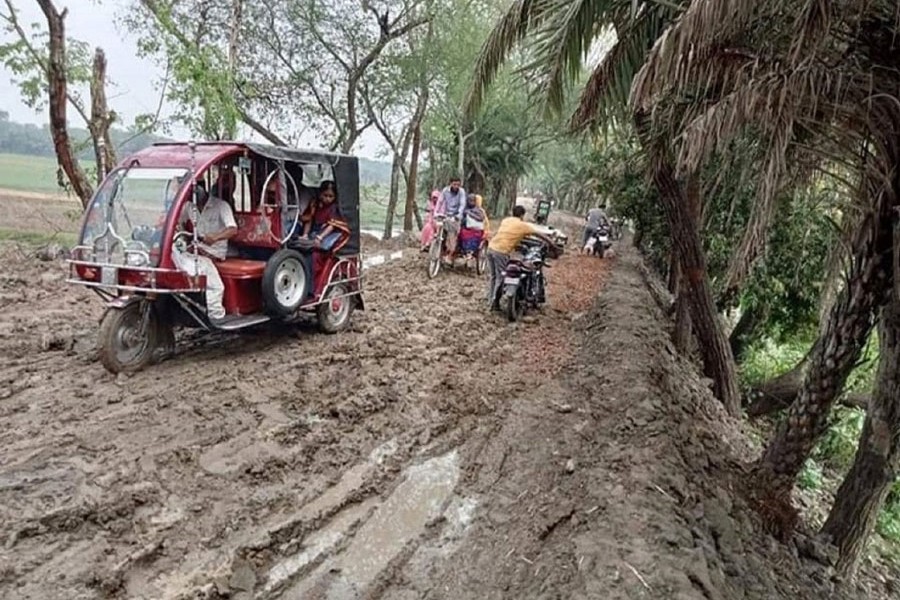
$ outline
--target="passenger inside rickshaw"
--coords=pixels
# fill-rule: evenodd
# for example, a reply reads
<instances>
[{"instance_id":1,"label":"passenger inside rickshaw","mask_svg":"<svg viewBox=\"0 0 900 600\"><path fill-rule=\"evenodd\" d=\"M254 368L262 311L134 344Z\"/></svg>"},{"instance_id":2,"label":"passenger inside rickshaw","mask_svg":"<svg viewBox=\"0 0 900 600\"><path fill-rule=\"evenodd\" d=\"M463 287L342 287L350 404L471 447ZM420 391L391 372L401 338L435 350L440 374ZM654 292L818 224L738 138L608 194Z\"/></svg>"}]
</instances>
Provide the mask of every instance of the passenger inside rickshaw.
<instances>
[{"instance_id":1,"label":"passenger inside rickshaw","mask_svg":"<svg viewBox=\"0 0 900 600\"><path fill-rule=\"evenodd\" d=\"M477 253L486 234L487 226L487 219L485 211L481 207L475 194L469 194L467 197L467 204L463 214L463 219L459 237L460 245L460 254L467 259L472 257Z\"/></svg>"},{"instance_id":2,"label":"passenger inside rickshaw","mask_svg":"<svg viewBox=\"0 0 900 600\"><path fill-rule=\"evenodd\" d=\"M350 239L350 229L345 219L341 216L337 199L337 190L334 182L327 180L321 183L317 196L309 205L301 216L303 227L301 236L296 247L308 252L307 256L312 256L308 266L311 270L311 274L316 277L326 268L329 257L341 249Z\"/></svg>"}]
</instances>

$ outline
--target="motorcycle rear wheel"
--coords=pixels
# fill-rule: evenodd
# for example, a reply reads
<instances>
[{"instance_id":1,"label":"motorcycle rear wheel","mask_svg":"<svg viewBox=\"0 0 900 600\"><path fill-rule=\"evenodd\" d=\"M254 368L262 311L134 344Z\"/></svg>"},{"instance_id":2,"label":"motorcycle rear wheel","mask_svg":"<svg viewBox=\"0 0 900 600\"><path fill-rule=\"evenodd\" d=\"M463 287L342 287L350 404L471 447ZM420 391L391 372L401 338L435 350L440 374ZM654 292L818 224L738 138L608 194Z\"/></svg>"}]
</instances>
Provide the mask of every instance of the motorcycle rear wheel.
<instances>
[{"instance_id":1,"label":"motorcycle rear wheel","mask_svg":"<svg viewBox=\"0 0 900 600\"><path fill-rule=\"evenodd\" d=\"M516 292L512 292L504 291L500 300L500 307L502 312L506 315L509 322L516 322L521 318L524 312L524 305L520 300Z\"/></svg>"}]
</instances>

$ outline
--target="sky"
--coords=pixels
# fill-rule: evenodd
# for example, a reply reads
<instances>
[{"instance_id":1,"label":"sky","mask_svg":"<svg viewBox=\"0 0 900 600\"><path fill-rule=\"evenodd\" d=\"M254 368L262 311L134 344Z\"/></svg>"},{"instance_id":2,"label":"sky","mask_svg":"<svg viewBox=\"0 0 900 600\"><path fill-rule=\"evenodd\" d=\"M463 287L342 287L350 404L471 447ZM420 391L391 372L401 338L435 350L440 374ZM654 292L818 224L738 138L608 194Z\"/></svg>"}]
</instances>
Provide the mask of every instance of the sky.
<instances>
[{"instance_id":1,"label":"sky","mask_svg":"<svg viewBox=\"0 0 900 600\"><path fill-rule=\"evenodd\" d=\"M133 0L56 0L57 9L69 8L69 13L66 19L67 36L104 48L107 57L108 83L107 94L110 107L120 114L125 123L130 123L137 114L155 113L161 95L157 87L163 76L163 70L151 60L138 57L136 40L125 28L117 23L117 19ZM11 121L41 124L47 123L48 119L45 111L37 113L21 101L11 73L0 64L0 109L9 112ZM11 0L26 31L31 23L38 22L46 29L43 13L33 0ZM368 130L354 151L358 155L374 159L383 146L376 133ZM173 125L171 136L184 139L189 138L189 131ZM3 30L0 34L2 42L12 41L16 36ZM164 104L162 116L167 117L170 112ZM251 138L250 131L242 131L239 135ZM309 144L314 145L315 141L310 139Z\"/></svg>"}]
</instances>

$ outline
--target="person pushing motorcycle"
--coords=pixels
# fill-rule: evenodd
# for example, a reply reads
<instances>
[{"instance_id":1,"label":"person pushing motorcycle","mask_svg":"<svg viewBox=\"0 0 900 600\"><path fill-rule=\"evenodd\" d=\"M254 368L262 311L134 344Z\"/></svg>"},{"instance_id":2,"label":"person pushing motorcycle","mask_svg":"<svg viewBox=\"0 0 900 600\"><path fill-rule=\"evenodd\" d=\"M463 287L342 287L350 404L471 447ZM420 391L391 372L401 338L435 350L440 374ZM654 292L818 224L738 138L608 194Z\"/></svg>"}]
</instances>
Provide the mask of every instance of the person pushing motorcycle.
<instances>
[{"instance_id":1,"label":"person pushing motorcycle","mask_svg":"<svg viewBox=\"0 0 900 600\"><path fill-rule=\"evenodd\" d=\"M548 236L538 231L533 224L523 221L526 211L524 207L516 205L513 210L513 215L502 220L497 231L491 239L488 246L487 257L489 277L489 282L487 292L487 300L492 311L498 310L499 291L503 281L503 273L507 266L511 255L525 238L529 236L534 236L553 246L555 242Z\"/></svg>"}]
</instances>

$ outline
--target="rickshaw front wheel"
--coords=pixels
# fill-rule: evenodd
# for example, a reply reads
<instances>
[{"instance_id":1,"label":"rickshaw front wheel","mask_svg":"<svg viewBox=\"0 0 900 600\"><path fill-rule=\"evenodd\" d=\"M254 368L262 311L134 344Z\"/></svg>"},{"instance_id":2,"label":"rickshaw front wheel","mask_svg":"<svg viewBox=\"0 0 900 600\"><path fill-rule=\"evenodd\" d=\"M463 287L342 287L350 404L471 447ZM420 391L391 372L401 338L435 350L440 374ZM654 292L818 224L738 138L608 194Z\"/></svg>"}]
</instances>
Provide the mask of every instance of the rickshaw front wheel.
<instances>
[{"instance_id":1,"label":"rickshaw front wheel","mask_svg":"<svg viewBox=\"0 0 900 600\"><path fill-rule=\"evenodd\" d=\"M158 344L160 332L157 313L147 301L131 302L122 308L112 307L107 309L101 320L98 338L98 352L101 363L110 373L131 372L139 371L151 361Z\"/></svg>"},{"instance_id":2,"label":"rickshaw front wheel","mask_svg":"<svg viewBox=\"0 0 900 600\"><path fill-rule=\"evenodd\" d=\"M435 278L439 274L441 267L442 249L442 236L437 236L431 243L429 250L429 258L427 272L429 279Z\"/></svg>"}]
</instances>

